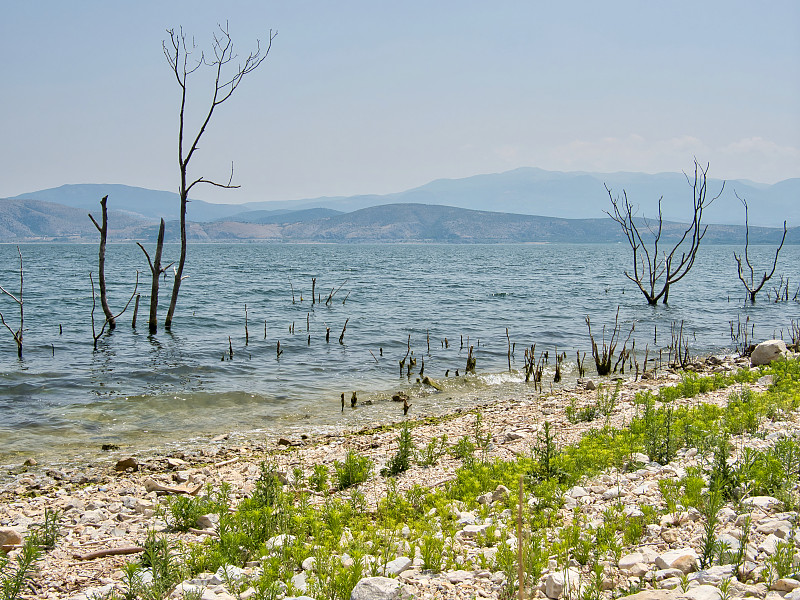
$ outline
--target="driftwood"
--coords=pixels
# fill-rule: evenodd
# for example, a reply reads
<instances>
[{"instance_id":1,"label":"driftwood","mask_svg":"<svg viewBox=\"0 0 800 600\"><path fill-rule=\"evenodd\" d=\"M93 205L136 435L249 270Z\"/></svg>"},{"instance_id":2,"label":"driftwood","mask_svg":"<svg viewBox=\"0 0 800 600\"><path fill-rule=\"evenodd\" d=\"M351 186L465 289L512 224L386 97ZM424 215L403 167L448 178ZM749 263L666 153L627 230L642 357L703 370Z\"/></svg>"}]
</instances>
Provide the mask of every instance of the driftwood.
<instances>
[{"instance_id":1,"label":"driftwood","mask_svg":"<svg viewBox=\"0 0 800 600\"><path fill-rule=\"evenodd\" d=\"M149 477L144 483L145 488L147 492L155 491L157 495L172 494L184 494L194 496L202 489L203 485L199 483L196 487L192 488L188 486L167 486L160 483Z\"/></svg>"},{"instance_id":2,"label":"driftwood","mask_svg":"<svg viewBox=\"0 0 800 600\"><path fill-rule=\"evenodd\" d=\"M145 551L145 548L138 546L134 546L132 547L124 547L104 549L95 551L80 555L79 554L73 555L76 559L85 561L108 556L128 555L140 553Z\"/></svg>"}]
</instances>

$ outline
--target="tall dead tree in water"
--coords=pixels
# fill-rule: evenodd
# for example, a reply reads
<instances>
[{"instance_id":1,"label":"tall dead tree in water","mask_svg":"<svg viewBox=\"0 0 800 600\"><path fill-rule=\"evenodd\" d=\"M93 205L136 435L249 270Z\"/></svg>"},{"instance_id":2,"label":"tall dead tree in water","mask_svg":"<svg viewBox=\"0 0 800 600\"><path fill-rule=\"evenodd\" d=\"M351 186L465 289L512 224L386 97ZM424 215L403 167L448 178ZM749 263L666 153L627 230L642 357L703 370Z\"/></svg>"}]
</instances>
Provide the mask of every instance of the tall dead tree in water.
<instances>
[{"instance_id":1,"label":"tall dead tree in water","mask_svg":"<svg viewBox=\"0 0 800 600\"><path fill-rule=\"evenodd\" d=\"M262 49L258 40L256 51L251 53L242 61L233 64L238 57L234 50L233 42L227 24L218 26L219 31L213 36L212 57L206 57L202 51L197 59L192 56L196 49L193 40L189 43L182 29L176 33L174 29L167 30L171 43L162 42L164 54L181 90L179 117L178 150L180 177L180 216L181 252L174 278L170 303L164 326L168 331L171 327L184 270L187 250L186 215L189 191L196 185L202 183L224 188L236 188L240 186L232 185L233 167L227 184L219 183L202 176L189 182L187 174L189 164L216 108L229 99L247 75L259 67L266 58L276 33L269 31L269 42L266 48ZM187 78L204 66L210 68L214 75L214 83L210 101L194 137L186 136Z\"/></svg>"},{"instance_id":2,"label":"tall dead tree in water","mask_svg":"<svg viewBox=\"0 0 800 600\"><path fill-rule=\"evenodd\" d=\"M0 321L8 330L12 335L17 346L18 358L22 359L23 349L24 310L23 297L23 285L24 281L23 274L23 262L21 252L18 245L17 248L19 259L19 271L20 287L18 296L13 295L0 285L0 290L17 304L19 308L19 328L16 332L8 325L1 311L0 313Z\"/></svg>"},{"instance_id":3,"label":"tall dead tree in water","mask_svg":"<svg viewBox=\"0 0 800 600\"><path fill-rule=\"evenodd\" d=\"M98 265L98 284L100 292L100 297L101 305L109 330L113 330L116 326L116 319L108 304L106 287L105 270L105 256L108 226L107 207L107 202L108 196L106 195L100 201L102 212L101 220L102 225L98 224L94 217L89 213L89 217L99 232L100 238Z\"/></svg>"},{"instance_id":4,"label":"tall dead tree in water","mask_svg":"<svg viewBox=\"0 0 800 600\"><path fill-rule=\"evenodd\" d=\"M154 335L157 331L157 312L160 276L169 267L162 267L161 261L163 246L165 222L162 217L160 224L155 254L152 261L147 251L141 243L137 242L137 244L142 250L147 258L152 277L149 318L149 332Z\"/></svg>"},{"instance_id":5,"label":"tall dead tree in water","mask_svg":"<svg viewBox=\"0 0 800 600\"><path fill-rule=\"evenodd\" d=\"M780 243L776 251L772 269L768 274L765 270L759 284L755 284L755 270L749 258L749 234L748 207L746 199L739 197L737 193L736 196L742 203L745 209L745 221L746 231L744 255L737 255L735 250L733 254L738 266L738 277L745 287L751 304L755 303L757 294L775 273L778 258L787 234L787 225L785 220L783 224L783 235ZM742 258L744 258L744 262L749 270L749 277L745 276L744 271Z\"/></svg>"},{"instance_id":6,"label":"tall dead tree in water","mask_svg":"<svg viewBox=\"0 0 800 600\"><path fill-rule=\"evenodd\" d=\"M635 210L623 189L623 199L613 197L611 189L605 186L614 212L605 212L619 224L632 249L634 270L632 276L628 271L624 272L625 276L636 284L650 305L656 305L660 300L667 305L670 287L683 278L693 266L702 239L708 228L701 225L703 210L721 195L724 188L724 182L718 194L709 200L707 193L707 178L708 164L704 167L694 160L694 181L685 174L687 181L693 190L693 214L691 222L678 241L669 252L659 248L663 230L663 222L661 206L662 198L658 201L658 218L655 224L645 219L635 218ZM645 242L640 231L640 226L646 228L652 236L652 248Z\"/></svg>"}]
</instances>

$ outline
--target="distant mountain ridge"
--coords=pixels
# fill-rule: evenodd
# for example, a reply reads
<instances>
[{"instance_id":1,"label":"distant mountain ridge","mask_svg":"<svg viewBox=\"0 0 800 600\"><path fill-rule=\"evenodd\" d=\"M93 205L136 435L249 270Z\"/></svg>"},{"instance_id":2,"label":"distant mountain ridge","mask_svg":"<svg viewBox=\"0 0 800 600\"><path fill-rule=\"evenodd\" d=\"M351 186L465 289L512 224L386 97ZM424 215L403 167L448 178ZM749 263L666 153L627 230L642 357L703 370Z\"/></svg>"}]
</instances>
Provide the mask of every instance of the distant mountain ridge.
<instances>
[{"instance_id":1,"label":"distant mountain ridge","mask_svg":"<svg viewBox=\"0 0 800 600\"><path fill-rule=\"evenodd\" d=\"M188 224L187 237L193 241L238 241L328 243L412 243L424 242L447 243L515 243L626 242L617 224L609 218L585 219L569 219L473 210L437 205L402 203L365 208L348 213L332 213L314 209L262 216L263 222L227 220ZM0 200L0 242L42 242L51 241L96 242L99 236L84 210L33 200ZM138 218L127 213L109 211L109 242L155 241L158 227L155 220ZM744 226L710 225L705 240L709 243L744 243ZM750 227L751 243L778 243L782 230L773 228ZM663 236L665 242L675 241L684 232L685 224L665 221ZM173 219L166 224L167 243L179 240L179 223ZM800 243L800 227L789 231L786 243Z\"/></svg>"},{"instance_id":2,"label":"distant mountain ridge","mask_svg":"<svg viewBox=\"0 0 800 600\"><path fill-rule=\"evenodd\" d=\"M625 190L632 203L639 208L639 216L656 217L659 198L663 197L662 207L664 219L678 221L691 218L692 190L683 173L612 173L558 172L526 167L502 173L477 175L459 179L439 179L413 189L391 194L342 197L325 197L301 200L253 202L235 205L215 204L193 199L189 206L189 220L200 223L223 221L255 222L256 216L246 214L255 211L294 211L310 209L323 209L345 212L381 205L408 203L450 206L458 208L561 218L603 218L610 204L605 185L617 196ZM791 227L800 224L800 177L771 184L764 184L743 180L726 181L723 194L705 210L704 219L707 223L744 224L744 210L735 193L748 200L751 225L779 227L785 219ZM32 199L57 203L87 210L97 208L100 197L109 194L109 209L120 210L145 219L177 219L179 207L178 194L113 184L74 184L20 195L13 199ZM710 179L708 183L708 198L715 196L722 187L722 180Z\"/></svg>"}]
</instances>

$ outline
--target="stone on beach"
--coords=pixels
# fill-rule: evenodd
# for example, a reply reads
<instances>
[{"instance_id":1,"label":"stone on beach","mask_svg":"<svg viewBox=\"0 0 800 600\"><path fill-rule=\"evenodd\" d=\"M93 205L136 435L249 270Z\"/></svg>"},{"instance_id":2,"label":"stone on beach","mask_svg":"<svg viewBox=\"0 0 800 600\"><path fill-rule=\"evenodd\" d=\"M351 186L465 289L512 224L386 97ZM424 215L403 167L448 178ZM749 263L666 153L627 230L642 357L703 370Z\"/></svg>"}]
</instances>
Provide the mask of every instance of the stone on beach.
<instances>
[{"instance_id":1,"label":"stone on beach","mask_svg":"<svg viewBox=\"0 0 800 600\"><path fill-rule=\"evenodd\" d=\"M403 600L414 597L407 589L406 586L396 579L385 577L368 577L362 579L356 584L351 593L350 600Z\"/></svg>"},{"instance_id":2,"label":"stone on beach","mask_svg":"<svg viewBox=\"0 0 800 600\"><path fill-rule=\"evenodd\" d=\"M768 365L774 360L787 356L789 353L786 344L783 340L775 339L767 340L757 345L751 354L751 366L757 366Z\"/></svg>"}]
</instances>

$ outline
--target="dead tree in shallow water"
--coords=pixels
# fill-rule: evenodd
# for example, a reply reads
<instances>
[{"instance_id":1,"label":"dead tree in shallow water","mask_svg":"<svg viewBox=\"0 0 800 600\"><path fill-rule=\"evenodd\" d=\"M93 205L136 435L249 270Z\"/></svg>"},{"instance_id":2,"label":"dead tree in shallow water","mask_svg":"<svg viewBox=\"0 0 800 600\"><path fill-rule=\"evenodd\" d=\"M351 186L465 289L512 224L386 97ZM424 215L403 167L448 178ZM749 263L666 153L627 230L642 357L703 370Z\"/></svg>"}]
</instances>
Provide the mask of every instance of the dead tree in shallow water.
<instances>
[{"instance_id":1,"label":"dead tree in shallow water","mask_svg":"<svg viewBox=\"0 0 800 600\"><path fill-rule=\"evenodd\" d=\"M102 214L101 219L102 225L98 224L90 212L88 215L92 222L100 233L100 240L98 262L98 282L100 293L101 306L104 313L109 330L113 330L116 326L116 320L108 304L106 288L105 271L105 257L108 227L107 206L108 194L100 200Z\"/></svg>"},{"instance_id":2,"label":"dead tree in shallow water","mask_svg":"<svg viewBox=\"0 0 800 600\"><path fill-rule=\"evenodd\" d=\"M23 351L24 308L23 299L23 262L21 252L17 245L19 260L20 287L18 296L15 296L0 285L0 290L14 301L19 307L19 328L15 332L9 325L0 311L0 321L8 330L12 335L17 346L17 350L18 358L22 359Z\"/></svg>"},{"instance_id":3,"label":"dead tree in shallow water","mask_svg":"<svg viewBox=\"0 0 800 600\"><path fill-rule=\"evenodd\" d=\"M772 269L768 274L765 270L762 276L760 283L755 284L755 270L749 258L749 236L748 205L746 199L739 197L737 193L736 196L742 203L745 209L745 224L746 230L744 255L737 255L734 250L733 254L738 266L738 277L745 287L747 291L749 300L751 304L755 304L757 294L771 278L775 272L780 252L784 244L787 233L787 225L785 220L783 224L783 235L780 243L775 253ZM745 277L742 258L749 270L749 277Z\"/></svg>"},{"instance_id":4,"label":"dead tree in shallow water","mask_svg":"<svg viewBox=\"0 0 800 600\"><path fill-rule=\"evenodd\" d=\"M678 241L668 253L659 248L663 230L663 220L661 208L662 198L658 203L658 218L655 226L645 218L641 224L635 216L635 211L624 190L622 204L619 197L613 197L611 189L605 186L614 211L605 213L619 224L633 252L633 275L625 270L624 275L636 284L650 305L656 305L660 300L667 305L670 287L679 281L687 274L694 264L700 243L708 228L701 225L703 210L721 195L724 188L724 182L718 195L709 200L707 196L707 177L708 165L704 168L695 160L694 179L692 183L686 175L687 181L693 190L693 219ZM648 247L639 228L642 224L652 235L652 249Z\"/></svg>"},{"instance_id":5,"label":"dead tree in shallow water","mask_svg":"<svg viewBox=\"0 0 800 600\"><path fill-rule=\"evenodd\" d=\"M163 247L165 224L164 218L161 218L155 254L152 261L147 251L141 243L137 242L137 244L144 253L148 261L152 277L149 318L149 332L154 335L157 331L157 319L159 284L159 280L162 273L172 264L162 267L161 262Z\"/></svg>"},{"instance_id":6,"label":"dead tree in shallow water","mask_svg":"<svg viewBox=\"0 0 800 600\"><path fill-rule=\"evenodd\" d=\"M476 363L477 361L473 353L473 346L469 346L468 354L465 369L465 373L470 373L475 374Z\"/></svg>"},{"instance_id":7,"label":"dead tree in shallow water","mask_svg":"<svg viewBox=\"0 0 800 600\"><path fill-rule=\"evenodd\" d=\"M163 52L181 90L178 137L179 176L181 251L178 267L175 271L170 303L165 322L165 328L170 331L182 279L187 250L186 217L189 191L197 184L205 184L230 189L240 187L232 184L233 176L233 164L231 164L231 177L226 185L200 176L189 184L187 173L190 161L199 147L200 140L207 128L215 109L230 98L247 75L259 67L267 57L275 35L270 29L268 45L263 50L258 41L256 51L251 53L232 70L232 64L237 59L227 23L213 36L212 53L208 58L202 51L196 60L191 56L195 50L194 41L188 42L182 30L177 33L173 29L167 30L171 43L162 42ZM185 138L188 77L202 67L209 67L214 74L214 87L206 109L201 114L202 121L194 137ZM188 142L186 151L184 141Z\"/></svg>"},{"instance_id":8,"label":"dead tree in shallow water","mask_svg":"<svg viewBox=\"0 0 800 600\"><path fill-rule=\"evenodd\" d=\"M136 276L136 281L134 289L128 301L121 312L116 315L111 314L110 320L107 315L99 332L96 332L94 314L96 304L94 283L92 274L90 271L90 279L92 291L92 300L91 321L93 340L93 346L96 351L98 340L103 334L107 325L110 327L110 322L121 316L127 309L135 296L137 299L137 306L138 304L138 297L136 293L138 286L139 271L137 269Z\"/></svg>"},{"instance_id":9,"label":"dead tree in shallow water","mask_svg":"<svg viewBox=\"0 0 800 600\"><path fill-rule=\"evenodd\" d=\"M337 288L332 288L332 289L326 301L325 305L329 305L331 304L334 297L342 288L348 281L347 279Z\"/></svg>"}]
</instances>

